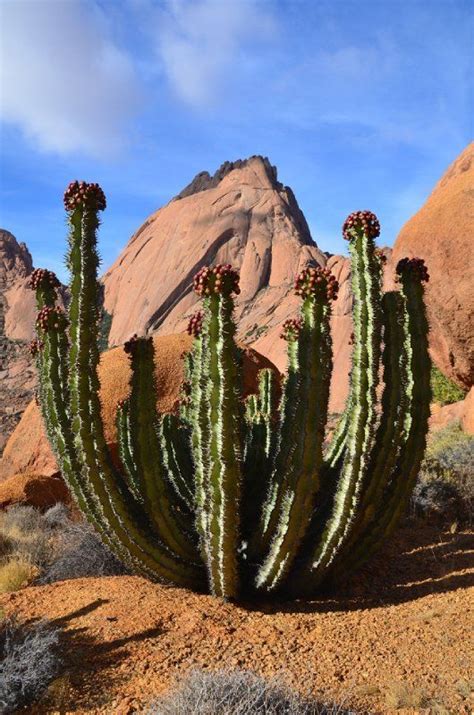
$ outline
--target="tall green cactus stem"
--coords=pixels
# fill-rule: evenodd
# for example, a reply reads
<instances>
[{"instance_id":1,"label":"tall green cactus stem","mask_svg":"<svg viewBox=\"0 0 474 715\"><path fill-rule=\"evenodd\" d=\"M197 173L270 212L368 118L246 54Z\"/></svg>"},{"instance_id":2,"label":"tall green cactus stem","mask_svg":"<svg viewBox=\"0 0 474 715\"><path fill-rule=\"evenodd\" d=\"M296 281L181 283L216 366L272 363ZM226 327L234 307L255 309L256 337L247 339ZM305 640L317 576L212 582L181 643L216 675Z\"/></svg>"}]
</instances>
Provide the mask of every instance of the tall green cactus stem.
<instances>
[{"instance_id":1,"label":"tall green cactus stem","mask_svg":"<svg viewBox=\"0 0 474 715\"><path fill-rule=\"evenodd\" d=\"M300 317L286 320L283 325L280 337L287 341L287 372L284 382L278 410L278 427L276 431L273 459L270 463L271 473L267 495L261 509L261 518L249 543L249 554L252 560L260 562L268 552L275 529L279 508L283 494L282 483L284 472L284 465L288 463L293 445L294 419L297 403L297 398L300 382L299 349L298 337L302 322Z\"/></svg>"},{"instance_id":2,"label":"tall green cactus stem","mask_svg":"<svg viewBox=\"0 0 474 715\"><path fill-rule=\"evenodd\" d=\"M98 527L118 555L144 573L159 579L174 580L182 585L190 585L201 581L200 568L181 562L161 543L136 499L128 488L125 479L114 467L104 437L98 394L99 383L97 373L98 357L97 338L98 297L96 235L98 224L98 211L105 208L105 198L98 185L79 184L75 182L66 190L65 201L70 227L70 249L68 259L72 274L70 312L70 401L68 413L60 383L52 385L56 401L62 404L68 420L63 427L66 433L74 435L72 443L76 462L80 464L84 493L88 502L85 513ZM58 451L58 459L67 476L67 466Z\"/></svg>"},{"instance_id":3,"label":"tall green cactus stem","mask_svg":"<svg viewBox=\"0 0 474 715\"><path fill-rule=\"evenodd\" d=\"M134 455L134 449L131 438L130 409L130 403L129 399L122 399L117 402L116 423L119 457L123 466L129 487L137 500L143 504L144 500L141 493L141 483L140 476Z\"/></svg>"},{"instance_id":4,"label":"tall green cactus stem","mask_svg":"<svg viewBox=\"0 0 474 715\"><path fill-rule=\"evenodd\" d=\"M77 502L102 539L124 561L145 576L202 590L207 582L212 593L232 600L245 591L313 593L324 580L338 580L363 562L393 530L409 497L425 447L430 393L426 318L423 305L423 281L428 279L423 263L416 259L402 261L398 267L402 292L385 295L381 309L381 265L373 242L380 229L375 215L361 211L348 217L343 230L350 243L354 300L354 348L350 392L344 415L324 456L323 449L331 367L330 304L337 292L337 283L326 269L307 268L296 279L296 291L302 298L301 316L286 322L283 333L288 342L288 371L277 412L273 374L267 370L260 373L258 393L241 402L242 361L234 339L233 294L238 293L238 276L229 265L201 269L193 285L203 300L203 310L192 317L187 330L195 339L186 360L186 376L178 415L157 414L152 340L134 338L124 346L130 357L130 394L117 405L116 421L122 470L116 465L106 443L98 393L98 323L100 299L96 238L99 211L105 209L105 197L98 185L74 182L64 194L70 229L68 262L72 275L68 317L57 305L58 280L48 271L36 270L31 279L38 303L38 340L31 345L40 376L39 397L48 435L63 474ZM383 393L380 411L376 401L383 328Z\"/></svg>"},{"instance_id":5,"label":"tall green cactus stem","mask_svg":"<svg viewBox=\"0 0 474 715\"><path fill-rule=\"evenodd\" d=\"M295 292L303 298L300 322L297 329L287 325L290 341L295 332L298 348L298 365L299 377L297 389L293 397L294 403L289 424L281 426L288 433L286 444L280 443L283 458L277 455L275 469L281 469L281 476L276 477L280 487L280 497L275 506L270 522L272 532L272 541L256 576L256 587L272 590L280 586L298 553L299 546L310 524L315 496L318 490L323 456L324 430L327 418L332 355L330 332L330 303L337 295L338 286L333 276L326 269L307 268L296 278ZM289 442L292 446L290 451L286 448Z\"/></svg>"},{"instance_id":6,"label":"tall green cactus stem","mask_svg":"<svg viewBox=\"0 0 474 715\"><path fill-rule=\"evenodd\" d=\"M351 568L360 541L379 509L393 475L393 471L405 437L405 424L410 401L408 387L410 383L408 369L410 334L407 323L404 297L399 293L394 291L384 294L383 299L384 344L383 359L384 371L383 375L384 385L380 423L377 430L374 446L370 456L369 477L359 503L358 513L354 527L345 545L334 571L336 576L345 576Z\"/></svg>"},{"instance_id":7,"label":"tall green cactus stem","mask_svg":"<svg viewBox=\"0 0 474 715\"><path fill-rule=\"evenodd\" d=\"M258 377L258 394L251 395L246 399L243 476L242 513L242 538L246 545L247 557L251 559L255 556L250 547L250 541L261 514L262 507L270 485L270 480L274 456L276 431L274 422L276 394L275 376L271 369L262 369Z\"/></svg>"},{"instance_id":8,"label":"tall green cactus stem","mask_svg":"<svg viewBox=\"0 0 474 715\"><path fill-rule=\"evenodd\" d=\"M240 502L242 437L239 418L240 412L239 400L240 388L236 349L234 338L233 310L234 306L232 294L239 292L237 274L230 265L201 269L194 279L195 292L204 297L205 315L202 330L206 342L207 354L203 358L205 379L203 395L209 426L209 441L207 457L205 463L204 486L207 492L206 502L207 516L205 547L209 577L213 594L230 599L238 597L239 583L238 550L240 542Z\"/></svg>"},{"instance_id":9,"label":"tall green cactus stem","mask_svg":"<svg viewBox=\"0 0 474 715\"><path fill-rule=\"evenodd\" d=\"M354 298L354 345L349 402L351 409L348 418L344 458L337 484L332 509L306 569L303 579L315 589L324 578L328 568L341 550L356 520L360 498L368 476L369 455L372 448L377 417L376 408L376 392L378 380L382 323L381 316L381 285L380 264L376 255L374 239L379 235L380 229L377 218L369 212L357 212L348 217L343 228L344 236L348 239L352 265L351 279Z\"/></svg>"},{"instance_id":10,"label":"tall green cactus stem","mask_svg":"<svg viewBox=\"0 0 474 715\"><path fill-rule=\"evenodd\" d=\"M194 486L192 481L193 467L190 446L190 436L188 426L184 423L175 414L163 415L158 424L158 437L162 452L162 457L168 480L177 496L180 505L185 507L191 514L194 510Z\"/></svg>"},{"instance_id":11,"label":"tall green cactus stem","mask_svg":"<svg viewBox=\"0 0 474 715\"><path fill-rule=\"evenodd\" d=\"M196 561L197 555L194 545L190 543L175 517L175 501L171 492L163 462L163 452L156 433L159 428L159 418L156 406L157 396L154 375L154 349L152 339L133 336L124 346L125 352L129 355L131 368L129 407L129 422L130 435L128 442L140 485L140 492L143 497L143 506L160 539L170 551L184 559Z\"/></svg>"},{"instance_id":12,"label":"tall green cactus stem","mask_svg":"<svg viewBox=\"0 0 474 715\"><path fill-rule=\"evenodd\" d=\"M210 424L209 420L207 396L207 352L204 347L203 324L203 311L199 311L189 319L188 333L194 337L192 351L187 355L186 364L186 380L185 384L190 394L184 396L184 404L181 409L182 418L189 422L191 430L191 448L194 466L194 485L196 530L200 537L202 557L207 562L206 548L209 542L208 535L208 496L209 490L206 482L209 464Z\"/></svg>"},{"instance_id":13,"label":"tall green cactus stem","mask_svg":"<svg viewBox=\"0 0 474 715\"><path fill-rule=\"evenodd\" d=\"M65 318L54 304L57 298L56 289L59 283L53 273L37 268L31 276L30 285L36 292L39 311L36 323L39 340L32 342L31 350L36 357L39 379L39 397L48 437L64 476L78 504L101 534L104 541L111 547L113 540L103 527L97 503L94 499L82 474L82 465L75 450L73 435L70 428L69 407L67 401L68 393L63 391L64 383L64 375L67 371L67 362L64 357L67 353L67 338L65 334ZM121 553L123 559L130 563L125 554Z\"/></svg>"},{"instance_id":14,"label":"tall green cactus stem","mask_svg":"<svg viewBox=\"0 0 474 715\"><path fill-rule=\"evenodd\" d=\"M352 569L356 569L371 557L380 546L393 532L409 501L424 454L430 411L431 392L430 375L431 365L428 349L428 336L429 328L423 298L423 283L429 281L429 274L422 259L412 258L399 261L397 271L405 304L404 319L404 349L407 357L406 408L404 415L404 438L400 448L397 460L392 472L392 479L384 493L383 499L379 499L371 521L361 536L354 551Z\"/></svg>"}]
</instances>

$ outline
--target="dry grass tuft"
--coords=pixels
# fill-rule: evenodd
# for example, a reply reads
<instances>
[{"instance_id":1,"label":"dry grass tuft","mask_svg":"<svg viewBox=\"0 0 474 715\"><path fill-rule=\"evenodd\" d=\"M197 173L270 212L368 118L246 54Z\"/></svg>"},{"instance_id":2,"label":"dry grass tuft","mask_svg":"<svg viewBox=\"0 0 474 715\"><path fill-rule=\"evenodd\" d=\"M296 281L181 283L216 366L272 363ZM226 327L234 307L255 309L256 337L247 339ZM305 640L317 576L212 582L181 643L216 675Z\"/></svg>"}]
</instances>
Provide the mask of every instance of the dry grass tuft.
<instances>
[{"instance_id":1,"label":"dry grass tuft","mask_svg":"<svg viewBox=\"0 0 474 715\"><path fill-rule=\"evenodd\" d=\"M31 563L28 559L14 556L4 562L0 567L0 594L15 591L29 584L38 576L39 572L38 567Z\"/></svg>"},{"instance_id":2,"label":"dry grass tuft","mask_svg":"<svg viewBox=\"0 0 474 715\"><path fill-rule=\"evenodd\" d=\"M58 504L43 514L34 507L16 506L0 513L0 593L16 590L34 580L38 583L50 583L56 581L90 576L115 575L125 573L124 567L112 553L105 547L92 527L84 521L74 522L70 517L69 510L63 504Z\"/></svg>"},{"instance_id":3,"label":"dry grass tuft","mask_svg":"<svg viewBox=\"0 0 474 715\"><path fill-rule=\"evenodd\" d=\"M413 708L417 709L425 706L427 702L424 692L419 688L411 688L406 683L400 682L392 682L387 687L385 694L385 702L388 708L392 709Z\"/></svg>"}]
</instances>

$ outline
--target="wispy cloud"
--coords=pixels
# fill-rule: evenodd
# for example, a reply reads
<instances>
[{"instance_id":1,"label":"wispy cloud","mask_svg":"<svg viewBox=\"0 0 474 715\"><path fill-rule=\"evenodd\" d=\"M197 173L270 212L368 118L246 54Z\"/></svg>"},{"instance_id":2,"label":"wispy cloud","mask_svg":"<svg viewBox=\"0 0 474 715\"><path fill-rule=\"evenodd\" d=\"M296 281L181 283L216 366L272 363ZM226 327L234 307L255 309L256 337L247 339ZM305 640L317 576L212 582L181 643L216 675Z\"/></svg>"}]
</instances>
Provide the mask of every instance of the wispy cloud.
<instances>
[{"instance_id":1,"label":"wispy cloud","mask_svg":"<svg viewBox=\"0 0 474 715\"><path fill-rule=\"evenodd\" d=\"M0 13L2 18L0 75L1 107L1 119L17 126L42 149L60 153L85 152L97 157L114 153L123 145L126 124L133 114L138 102L137 83L131 59L108 37L106 19L95 2L83 3L78 0L2 0Z\"/></svg>"},{"instance_id":2,"label":"wispy cloud","mask_svg":"<svg viewBox=\"0 0 474 715\"><path fill-rule=\"evenodd\" d=\"M177 96L195 108L209 107L222 97L223 89L233 85L245 65L245 51L257 42L264 43L273 37L276 26L268 5L250 0L243 2L226 2L222 0L198 0L194 3L187 0L168 0L164 9L159 12L159 29L155 48L167 79Z\"/></svg>"}]
</instances>

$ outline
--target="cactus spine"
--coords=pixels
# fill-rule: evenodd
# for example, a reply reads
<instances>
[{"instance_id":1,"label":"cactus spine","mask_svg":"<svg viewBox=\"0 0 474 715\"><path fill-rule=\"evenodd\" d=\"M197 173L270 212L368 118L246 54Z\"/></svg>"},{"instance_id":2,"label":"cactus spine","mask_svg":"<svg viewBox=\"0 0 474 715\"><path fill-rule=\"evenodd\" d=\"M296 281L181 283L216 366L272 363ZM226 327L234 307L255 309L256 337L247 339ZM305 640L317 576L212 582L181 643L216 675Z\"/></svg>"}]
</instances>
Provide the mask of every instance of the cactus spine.
<instances>
[{"instance_id":1,"label":"cactus spine","mask_svg":"<svg viewBox=\"0 0 474 715\"><path fill-rule=\"evenodd\" d=\"M258 393L242 401L242 358L234 339L233 296L239 292L238 275L229 265L202 268L194 279L194 289L203 300L203 308L190 319L188 330L194 342L186 358L186 375L179 414L161 415L157 413L153 340L135 336L124 345L130 359L130 395L117 405L116 422L121 470L114 461L106 443L99 399L98 352L99 283L96 239L100 212L106 208L105 196L98 185L75 182L68 187L64 199L70 228L68 262L71 273L71 298L68 317L56 305L58 281L48 270L36 270L31 279L38 303L38 340L32 344L40 377L39 398L49 440L78 505L104 540L122 560L147 577L197 589L209 588L214 595L234 600L245 592L289 592L300 595L313 592L325 581L338 579L359 566L394 529L410 494L424 451L430 400L427 324L423 303L423 282L429 279L422 260L406 259L397 265L401 291L382 295L380 257L374 247L380 224L371 212L352 213L342 228L350 246L354 300L354 342L350 392L345 411L330 445L324 450L332 358L330 326L331 304L337 295L338 284L326 268L308 267L296 278L295 291L302 299L300 316L286 321L282 334L288 345L288 370L279 395L274 373L266 369L259 374ZM377 392L380 362L383 366L383 391L379 410Z\"/></svg>"}]
</instances>

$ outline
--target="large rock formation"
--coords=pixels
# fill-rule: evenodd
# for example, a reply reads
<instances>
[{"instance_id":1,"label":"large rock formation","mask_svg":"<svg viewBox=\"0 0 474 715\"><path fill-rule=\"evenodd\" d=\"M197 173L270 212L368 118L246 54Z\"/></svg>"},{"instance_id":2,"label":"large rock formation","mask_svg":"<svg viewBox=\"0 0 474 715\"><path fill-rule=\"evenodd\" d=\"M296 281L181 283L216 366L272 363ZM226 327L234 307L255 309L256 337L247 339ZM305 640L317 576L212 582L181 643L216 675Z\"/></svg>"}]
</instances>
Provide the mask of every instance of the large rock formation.
<instances>
[{"instance_id":1,"label":"large rock formation","mask_svg":"<svg viewBox=\"0 0 474 715\"><path fill-rule=\"evenodd\" d=\"M183 330L189 315L194 311L199 300L192 290L192 277L202 265L216 262L231 263L240 270L242 291L236 305L236 317L240 339L249 343L272 360L281 371L286 367L285 343L279 339L281 325L286 318L297 314L299 301L293 294L293 282L296 275L307 264L326 265L327 257L313 242L306 222L292 191L278 181L276 171L265 158L256 156L244 161L223 164L212 178L207 172L201 173L172 201L149 217L132 238L117 260L104 276L105 308L112 316L109 344L120 344L133 333L157 332L164 334ZM335 374L331 410L341 411L347 389L348 351L349 330L346 319L342 320L343 330L339 330L339 320L334 320ZM348 308L346 290L335 308L335 315Z\"/></svg>"},{"instance_id":2,"label":"large rock formation","mask_svg":"<svg viewBox=\"0 0 474 715\"><path fill-rule=\"evenodd\" d=\"M28 349L28 344L34 336L34 328L36 312L35 295L28 285L29 277L33 270L33 263L31 255L26 245L20 242L8 231L0 229L0 455L9 436L14 429L33 394L36 386L36 371ZM60 302L64 306L65 290L62 286L60 293Z\"/></svg>"},{"instance_id":3,"label":"large rock formation","mask_svg":"<svg viewBox=\"0 0 474 715\"><path fill-rule=\"evenodd\" d=\"M50 448L45 433L39 408L34 401L29 404L18 425L7 444L0 462L0 482L16 474L25 473L41 475L47 478L58 473L58 467ZM183 353L190 348L193 339L186 334L154 336L155 358L156 365L155 374L158 400L157 405L160 412L165 413L173 410L180 395L183 378ZM128 382L130 373L128 357L122 348L116 348L102 354L99 369L99 375L101 382L101 399L106 439L114 453L116 444L116 430L115 419L117 400L125 398L129 390ZM252 349L244 348L244 396L257 390L257 376L260 369L268 367L275 369L270 361Z\"/></svg>"},{"instance_id":4,"label":"large rock formation","mask_svg":"<svg viewBox=\"0 0 474 715\"><path fill-rule=\"evenodd\" d=\"M19 243L10 232L0 229L0 454L8 437L18 422L22 413L32 396L36 380L31 358L27 350L26 342L32 335L34 317L34 295L25 287L32 269L32 258L24 243Z\"/></svg>"},{"instance_id":5,"label":"large rock formation","mask_svg":"<svg viewBox=\"0 0 474 715\"><path fill-rule=\"evenodd\" d=\"M424 258L429 269L430 279L426 293L431 330L430 342L432 357L443 373L464 387L470 387L474 380L474 142L453 163L438 183L422 208L403 227L394 245L394 261L406 255L415 255Z\"/></svg>"},{"instance_id":6,"label":"large rock formation","mask_svg":"<svg viewBox=\"0 0 474 715\"><path fill-rule=\"evenodd\" d=\"M29 276L33 269L32 257L25 243L19 243L13 235L8 231L0 229L0 299L2 303L4 321L2 333L9 339L27 341L32 339L34 330L35 302L33 293L27 286Z\"/></svg>"}]
</instances>

